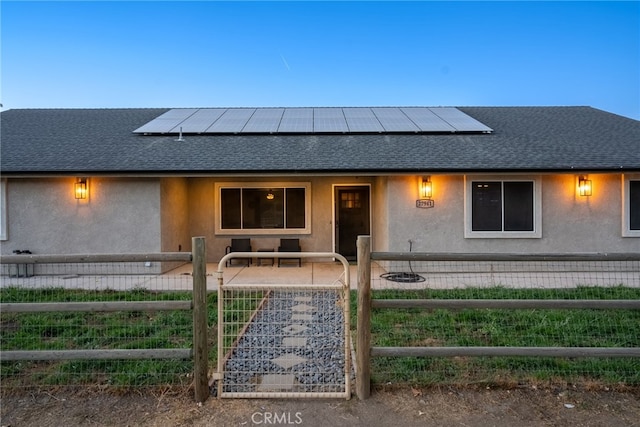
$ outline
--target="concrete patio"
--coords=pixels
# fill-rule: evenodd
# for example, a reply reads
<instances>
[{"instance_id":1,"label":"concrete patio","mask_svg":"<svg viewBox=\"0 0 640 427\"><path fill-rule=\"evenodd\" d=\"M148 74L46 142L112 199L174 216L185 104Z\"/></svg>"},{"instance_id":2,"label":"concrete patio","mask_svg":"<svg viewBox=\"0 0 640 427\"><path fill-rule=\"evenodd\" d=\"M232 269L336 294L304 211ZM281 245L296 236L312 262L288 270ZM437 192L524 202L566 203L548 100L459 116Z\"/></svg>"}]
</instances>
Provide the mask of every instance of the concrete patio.
<instances>
[{"instance_id":1,"label":"concrete patio","mask_svg":"<svg viewBox=\"0 0 640 427\"><path fill-rule=\"evenodd\" d=\"M36 275L28 277L20 277L0 276L0 287L16 286L30 288L39 288L52 287L70 289L99 290L119 290L144 289L162 291L191 290L193 285L192 276L193 266L189 263L161 275L147 274L92 274ZM342 264L337 262L308 262L299 267L295 264L284 264L280 267L265 265L260 266L252 265L248 267L235 265L223 268L224 284L274 284L315 285L332 284L343 279L345 270ZM207 284L208 291L216 291L218 287L218 263L208 263L206 268ZM352 289L356 288L356 266L352 264L349 268Z\"/></svg>"},{"instance_id":2,"label":"concrete patio","mask_svg":"<svg viewBox=\"0 0 640 427\"><path fill-rule=\"evenodd\" d=\"M640 273L635 266L629 269L575 270L558 270L553 268L521 269L506 270L481 268L440 271L432 267L420 268L414 264L413 270L425 279L418 282L398 282L381 278L381 274L388 272L375 261L371 266L371 289L443 289L500 286L518 288L572 288L578 286L619 286L640 287ZM90 274L38 275L23 277L0 276L0 287L16 286L31 288L58 287L69 289L100 290L120 290L143 289L162 291L192 290L192 264L188 263L163 274ZM294 263L286 263L281 266L271 265L230 266L222 268L224 284L261 284L322 285L335 283L344 279L345 267L339 262L326 261L322 262L303 262L301 268ZM206 269L208 291L213 292L218 289L218 263L208 263ZM353 290L357 289L357 265L349 265L350 285ZM406 272L408 266L402 263L390 268Z\"/></svg>"},{"instance_id":3,"label":"concrete patio","mask_svg":"<svg viewBox=\"0 0 640 427\"><path fill-rule=\"evenodd\" d=\"M303 285L314 284L331 284L343 278L345 271L344 266L338 262L306 262L300 267L293 263L284 263L279 267L275 265L257 265L243 266L235 265L222 268L224 284L299 284ZM208 263L206 268L208 289L217 288L218 268L218 263ZM171 277L175 275L182 276L191 274L192 270L191 264L184 265L163 275ZM352 288L356 287L357 265L349 265L349 271Z\"/></svg>"}]
</instances>

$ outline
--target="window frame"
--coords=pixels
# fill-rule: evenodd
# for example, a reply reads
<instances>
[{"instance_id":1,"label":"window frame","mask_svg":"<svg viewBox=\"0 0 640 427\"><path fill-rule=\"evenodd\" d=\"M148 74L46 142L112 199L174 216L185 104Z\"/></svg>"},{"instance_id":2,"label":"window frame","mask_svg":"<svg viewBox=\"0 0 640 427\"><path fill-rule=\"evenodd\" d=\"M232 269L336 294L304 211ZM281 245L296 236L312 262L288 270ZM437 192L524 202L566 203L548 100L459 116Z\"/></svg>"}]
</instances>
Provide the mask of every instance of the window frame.
<instances>
[{"instance_id":1,"label":"window frame","mask_svg":"<svg viewBox=\"0 0 640 427\"><path fill-rule=\"evenodd\" d=\"M220 182L215 184L215 235L296 235L311 234L311 182ZM291 188L305 188L305 228L272 228L222 229L222 190L225 189L281 189L285 190ZM284 207L286 216L286 204Z\"/></svg>"},{"instance_id":2,"label":"window frame","mask_svg":"<svg viewBox=\"0 0 640 427\"><path fill-rule=\"evenodd\" d=\"M622 187L622 237L640 237L640 230L632 230L630 227L630 181L640 181L640 174L623 174L621 178L622 182L621 189Z\"/></svg>"},{"instance_id":3,"label":"window frame","mask_svg":"<svg viewBox=\"0 0 640 427\"><path fill-rule=\"evenodd\" d=\"M542 238L542 193L541 189L542 185L540 176L522 175L515 176L479 175L464 175L464 238L483 238L487 239L502 238L516 238L520 239L529 238ZM490 182L531 182L533 185L533 231L504 231L504 199L502 209L503 231L474 231L472 227L472 184L477 181Z\"/></svg>"},{"instance_id":4,"label":"window frame","mask_svg":"<svg viewBox=\"0 0 640 427\"><path fill-rule=\"evenodd\" d=\"M0 240L4 241L8 240L7 219L8 210L7 207L7 183L5 178L0 181Z\"/></svg>"}]
</instances>

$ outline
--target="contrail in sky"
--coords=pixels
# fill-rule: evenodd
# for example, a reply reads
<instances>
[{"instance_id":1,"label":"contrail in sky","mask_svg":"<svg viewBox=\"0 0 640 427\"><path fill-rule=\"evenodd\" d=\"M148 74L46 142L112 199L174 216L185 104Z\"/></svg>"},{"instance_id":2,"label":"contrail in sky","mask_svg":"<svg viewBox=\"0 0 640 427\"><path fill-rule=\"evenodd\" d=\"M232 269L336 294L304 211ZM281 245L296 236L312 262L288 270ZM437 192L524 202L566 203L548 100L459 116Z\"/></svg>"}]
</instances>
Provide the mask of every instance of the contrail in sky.
<instances>
[{"instance_id":1,"label":"contrail in sky","mask_svg":"<svg viewBox=\"0 0 640 427\"><path fill-rule=\"evenodd\" d=\"M283 62L287 69L290 70L290 67L283 55L282 54L280 55Z\"/></svg>"}]
</instances>

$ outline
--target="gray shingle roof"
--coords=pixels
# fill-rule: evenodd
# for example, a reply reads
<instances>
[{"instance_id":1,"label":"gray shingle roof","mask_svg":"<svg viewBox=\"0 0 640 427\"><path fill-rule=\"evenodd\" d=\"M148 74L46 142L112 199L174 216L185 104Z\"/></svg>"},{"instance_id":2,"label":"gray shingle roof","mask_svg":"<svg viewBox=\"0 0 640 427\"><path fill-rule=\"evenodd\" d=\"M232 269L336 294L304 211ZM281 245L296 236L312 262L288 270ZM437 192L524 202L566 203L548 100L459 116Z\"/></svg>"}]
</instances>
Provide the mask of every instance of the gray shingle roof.
<instances>
[{"instance_id":1,"label":"gray shingle roof","mask_svg":"<svg viewBox=\"0 0 640 427\"><path fill-rule=\"evenodd\" d=\"M0 168L3 175L20 174L156 174L283 173L353 173L368 174L427 171L439 172L524 171L640 171L640 122L589 107L457 107L462 111L493 129L491 134L443 134L253 135L186 135L181 142L173 135L154 136L133 134L134 130L163 113L168 109L30 109L10 110L0 113L0 133L1 141Z\"/></svg>"}]
</instances>

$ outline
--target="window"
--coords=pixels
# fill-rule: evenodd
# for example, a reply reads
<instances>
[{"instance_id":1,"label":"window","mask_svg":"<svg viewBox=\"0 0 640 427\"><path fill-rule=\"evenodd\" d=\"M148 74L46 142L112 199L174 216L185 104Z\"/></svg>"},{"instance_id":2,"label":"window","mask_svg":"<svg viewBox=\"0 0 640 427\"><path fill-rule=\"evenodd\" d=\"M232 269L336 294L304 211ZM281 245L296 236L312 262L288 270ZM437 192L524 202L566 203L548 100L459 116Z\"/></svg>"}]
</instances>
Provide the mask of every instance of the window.
<instances>
[{"instance_id":1,"label":"window","mask_svg":"<svg viewBox=\"0 0 640 427\"><path fill-rule=\"evenodd\" d=\"M640 175L625 175L623 178L623 219L622 223L623 225L622 233L623 237L640 237Z\"/></svg>"},{"instance_id":2,"label":"window","mask_svg":"<svg viewBox=\"0 0 640 427\"><path fill-rule=\"evenodd\" d=\"M540 215L541 200L539 179L529 178L518 178L510 180L488 177L465 177L465 237L470 238L541 238L541 222Z\"/></svg>"},{"instance_id":3,"label":"window","mask_svg":"<svg viewBox=\"0 0 640 427\"><path fill-rule=\"evenodd\" d=\"M360 192L350 192L344 191L346 192L341 192L340 201L340 207L344 209L358 209L362 207L360 196Z\"/></svg>"},{"instance_id":4,"label":"window","mask_svg":"<svg viewBox=\"0 0 640 427\"><path fill-rule=\"evenodd\" d=\"M287 184L269 183L265 184L247 183L221 184L216 185L219 198L219 206L217 210L216 233L232 234L250 233L255 234L308 234L310 230L310 184L306 183Z\"/></svg>"}]
</instances>

